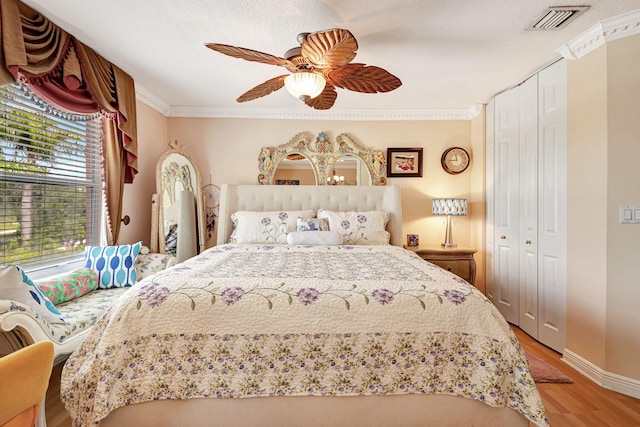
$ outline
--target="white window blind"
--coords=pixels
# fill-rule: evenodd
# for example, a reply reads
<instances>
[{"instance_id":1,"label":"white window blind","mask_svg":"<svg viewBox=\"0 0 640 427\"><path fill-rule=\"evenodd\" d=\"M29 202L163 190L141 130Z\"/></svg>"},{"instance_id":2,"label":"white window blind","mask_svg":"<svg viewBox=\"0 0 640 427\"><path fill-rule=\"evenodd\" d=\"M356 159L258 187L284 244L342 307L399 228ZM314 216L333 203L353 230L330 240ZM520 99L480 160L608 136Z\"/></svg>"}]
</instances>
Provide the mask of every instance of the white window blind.
<instances>
[{"instance_id":1,"label":"white window blind","mask_svg":"<svg viewBox=\"0 0 640 427\"><path fill-rule=\"evenodd\" d=\"M101 217L103 208L102 195L101 119L96 115L89 116L70 114L57 109L39 99L25 87L18 85L0 86L0 264L40 267L78 258L84 253L85 245L99 245Z\"/></svg>"}]
</instances>

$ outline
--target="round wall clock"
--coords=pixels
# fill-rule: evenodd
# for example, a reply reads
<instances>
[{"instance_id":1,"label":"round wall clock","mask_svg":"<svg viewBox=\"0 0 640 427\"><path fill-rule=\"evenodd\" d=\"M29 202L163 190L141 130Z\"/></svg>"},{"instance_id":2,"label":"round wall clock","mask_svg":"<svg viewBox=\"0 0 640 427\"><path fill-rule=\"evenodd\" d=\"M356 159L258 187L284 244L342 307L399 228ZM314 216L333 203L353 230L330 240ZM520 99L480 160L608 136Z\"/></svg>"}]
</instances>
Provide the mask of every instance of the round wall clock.
<instances>
[{"instance_id":1,"label":"round wall clock","mask_svg":"<svg viewBox=\"0 0 640 427\"><path fill-rule=\"evenodd\" d=\"M452 147L445 150L441 158L441 164L443 168L447 173L452 174L457 174L461 173L466 170L469 165L470 161L470 157L468 153L465 149L458 147Z\"/></svg>"}]
</instances>

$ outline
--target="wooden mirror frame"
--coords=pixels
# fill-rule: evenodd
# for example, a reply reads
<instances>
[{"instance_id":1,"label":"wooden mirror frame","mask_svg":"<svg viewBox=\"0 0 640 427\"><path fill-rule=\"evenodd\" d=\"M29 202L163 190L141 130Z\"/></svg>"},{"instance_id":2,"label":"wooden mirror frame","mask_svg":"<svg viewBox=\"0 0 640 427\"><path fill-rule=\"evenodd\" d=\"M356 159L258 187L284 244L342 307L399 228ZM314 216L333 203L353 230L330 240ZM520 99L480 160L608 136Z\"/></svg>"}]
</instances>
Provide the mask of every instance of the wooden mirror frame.
<instances>
[{"instance_id":1,"label":"wooden mirror frame","mask_svg":"<svg viewBox=\"0 0 640 427\"><path fill-rule=\"evenodd\" d=\"M289 142L276 147L266 146L261 149L258 159L259 168L258 183L272 186L275 173L281 161L291 155L300 155L309 161L315 177L316 185L326 185L327 178L331 178L336 161L340 158L346 156L353 156L361 160L367 169L371 180L371 185L386 185L386 158L383 151L369 149L357 143L348 135L344 133L337 136L335 146L329 139L326 133L321 132L313 143L306 133L300 133L294 136Z\"/></svg>"},{"instance_id":2,"label":"wooden mirror frame","mask_svg":"<svg viewBox=\"0 0 640 427\"><path fill-rule=\"evenodd\" d=\"M205 231L206 225L204 219L204 206L202 192L202 184L200 171L197 165L191 157L184 150L183 146L177 140L169 143L169 149L162 153L157 162L156 167L156 192L158 195L158 233L159 253L166 253L166 248L164 224L164 213L165 209L163 201L164 200L163 171L165 161L172 155L176 155L184 157L185 161L195 172L195 182L192 182L192 188L187 190L192 191L195 195L197 246L197 253L202 252L205 248Z\"/></svg>"}]
</instances>

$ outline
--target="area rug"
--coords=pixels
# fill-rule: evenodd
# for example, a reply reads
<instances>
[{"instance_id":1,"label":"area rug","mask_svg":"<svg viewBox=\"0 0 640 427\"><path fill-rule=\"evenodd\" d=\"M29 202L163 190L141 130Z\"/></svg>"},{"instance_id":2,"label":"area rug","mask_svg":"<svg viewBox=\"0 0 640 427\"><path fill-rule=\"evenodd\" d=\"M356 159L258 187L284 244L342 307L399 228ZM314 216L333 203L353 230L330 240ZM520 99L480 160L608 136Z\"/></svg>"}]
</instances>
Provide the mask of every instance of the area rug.
<instances>
[{"instance_id":1,"label":"area rug","mask_svg":"<svg viewBox=\"0 0 640 427\"><path fill-rule=\"evenodd\" d=\"M528 352L526 352L531 370L532 377L536 383L573 383L573 380L565 375L560 371L546 362L534 355Z\"/></svg>"}]
</instances>

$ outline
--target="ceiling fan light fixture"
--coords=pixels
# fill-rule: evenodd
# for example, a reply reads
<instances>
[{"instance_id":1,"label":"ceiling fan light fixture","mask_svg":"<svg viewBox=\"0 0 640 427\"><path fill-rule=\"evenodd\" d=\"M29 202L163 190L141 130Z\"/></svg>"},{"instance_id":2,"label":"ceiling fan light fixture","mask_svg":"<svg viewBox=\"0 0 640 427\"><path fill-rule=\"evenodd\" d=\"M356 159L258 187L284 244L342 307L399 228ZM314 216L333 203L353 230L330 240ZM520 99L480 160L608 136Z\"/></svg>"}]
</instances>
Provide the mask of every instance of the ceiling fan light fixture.
<instances>
[{"instance_id":1,"label":"ceiling fan light fixture","mask_svg":"<svg viewBox=\"0 0 640 427\"><path fill-rule=\"evenodd\" d=\"M316 97L322 93L326 84L326 80L320 75L312 72L308 72L303 72L293 73L287 76L284 81L285 86L291 95L305 102Z\"/></svg>"}]
</instances>

